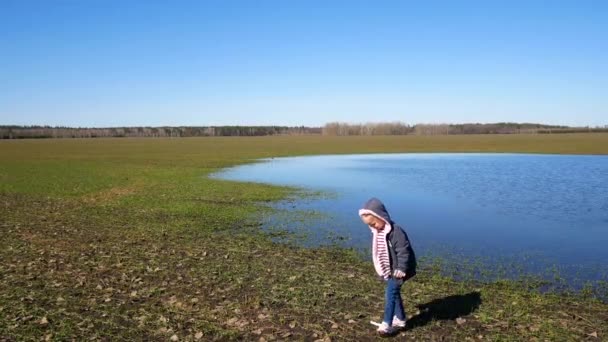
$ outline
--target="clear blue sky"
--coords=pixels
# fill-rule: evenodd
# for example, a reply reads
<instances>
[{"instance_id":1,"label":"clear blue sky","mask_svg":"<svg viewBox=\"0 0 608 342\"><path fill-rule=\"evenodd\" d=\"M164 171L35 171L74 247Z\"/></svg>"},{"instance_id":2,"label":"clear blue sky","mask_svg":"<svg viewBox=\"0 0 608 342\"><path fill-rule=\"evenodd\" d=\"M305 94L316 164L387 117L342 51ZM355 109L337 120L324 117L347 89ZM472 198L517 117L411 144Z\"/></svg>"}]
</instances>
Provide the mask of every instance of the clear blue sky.
<instances>
[{"instance_id":1,"label":"clear blue sky","mask_svg":"<svg viewBox=\"0 0 608 342\"><path fill-rule=\"evenodd\" d=\"M270 124L291 125L321 125L328 121L470 122L518 121L574 125L608 125L608 1L352 1L218 1L0 0L0 124L36 124L86 126Z\"/></svg>"}]
</instances>

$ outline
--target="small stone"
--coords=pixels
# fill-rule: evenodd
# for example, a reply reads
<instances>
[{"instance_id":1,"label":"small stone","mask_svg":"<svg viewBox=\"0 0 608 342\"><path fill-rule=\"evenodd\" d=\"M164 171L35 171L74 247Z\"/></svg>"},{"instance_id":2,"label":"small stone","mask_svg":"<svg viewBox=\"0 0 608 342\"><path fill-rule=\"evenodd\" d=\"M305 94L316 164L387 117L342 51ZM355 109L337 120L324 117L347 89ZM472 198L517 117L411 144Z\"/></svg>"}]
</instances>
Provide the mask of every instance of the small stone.
<instances>
[{"instance_id":1,"label":"small stone","mask_svg":"<svg viewBox=\"0 0 608 342\"><path fill-rule=\"evenodd\" d=\"M203 336L203 333L201 332L197 332L194 337L196 340L200 340Z\"/></svg>"},{"instance_id":2,"label":"small stone","mask_svg":"<svg viewBox=\"0 0 608 342\"><path fill-rule=\"evenodd\" d=\"M456 317L456 323L459 325L461 325L465 323L466 321L466 319L458 317L457 319Z\"/></svg>"},{"instance_id":3,"label":"small stone","mask_svg":"<svg viewBox=\"0 0 608 342\"><path fill-rule=\"evenodd\" d=\"M44 318L43 316L39 322L39 324L43 325L47 325L49 323L47 318L45 315Z\"/></svg>"},{"instance_id":4,"label":"small stone","mask_svg":"<svg viewBox=\"0 0 608 342\"><path fill-rule=\"evenodd\" d=\"M177 335L175 334L171 336L170 340L173 341L178 341L179 339Z\"/></svg>"}]
</instances>

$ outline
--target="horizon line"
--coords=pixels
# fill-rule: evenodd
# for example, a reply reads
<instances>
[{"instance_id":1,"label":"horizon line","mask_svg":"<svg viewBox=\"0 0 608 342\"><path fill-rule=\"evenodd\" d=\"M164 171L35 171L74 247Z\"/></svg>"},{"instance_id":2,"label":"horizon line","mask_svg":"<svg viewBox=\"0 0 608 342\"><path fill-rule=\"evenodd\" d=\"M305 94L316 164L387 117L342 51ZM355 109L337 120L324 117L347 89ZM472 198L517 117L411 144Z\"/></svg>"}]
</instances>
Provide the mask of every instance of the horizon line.
<instances>
[{"instance_id":1,"label":"horizon line","mask_svg":"<svg viewBox=\"0 0 608 342\"><path fill-rule=\"evenodd\" d=\"M463 122L459 123L439 122L420 122L413 124L398 120L394 121L377 121L357 122L335 121L327 122L321 125L306 125L302 124L298 125L274 124L229 124L219 125L215 124L207 125L127 125L105 126L80 126L60 125L38 124L0 124L0 127L7 128L26 128L30 127L41 128L55 128L78 129L99 129L122 128L167 128L171 127L178 128L182 127L187 128L192 127L196 128L205 127L288 127L293 128L297 127L314 128L322 128L329 124L352 125L368 125L391 124L399 124L412 127L419 125L448 125L452 126L463 125L494 125L498 124L533 125L548 126L566 128L604 128L608 127L608 123L601 125L594 125L576 126L555 124L535 122L500 121L494 122Z\"/></svg>"}]
</instances>

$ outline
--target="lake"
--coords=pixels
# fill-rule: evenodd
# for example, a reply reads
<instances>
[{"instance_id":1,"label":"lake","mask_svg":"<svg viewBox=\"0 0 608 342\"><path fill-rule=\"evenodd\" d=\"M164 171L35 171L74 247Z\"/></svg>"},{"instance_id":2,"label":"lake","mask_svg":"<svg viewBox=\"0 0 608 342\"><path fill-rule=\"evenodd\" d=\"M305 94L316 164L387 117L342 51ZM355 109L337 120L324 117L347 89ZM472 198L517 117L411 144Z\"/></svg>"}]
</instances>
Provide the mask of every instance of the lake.
<instances>
[{"instance_id":1,"label":"lake","mask_svg":"<svg viewBox=\"0 0 608 342\"><path fill-rule=\"evenodd\" d=\"M314 245L333 243L356 248L370 248L370 230L359 219L357 211L369 197L375 196L383 201L394 220L406 230L418 255L424 257L441 257L454 263L475 260L487 266L508 264L520 274L542 274L549 278L556 269L569 282L607 279L608 241L608 156L587 155L490 154L464 153L414 153L408 154L332 155L265 159L257 163L230 168L212 176L224 179L293 186L326 194L287 200L276 204L276 208L285 209L266 219L264 225L269 229L285 229L295 232L308 232L305 244Z\"/></svg>"}]
</instances>

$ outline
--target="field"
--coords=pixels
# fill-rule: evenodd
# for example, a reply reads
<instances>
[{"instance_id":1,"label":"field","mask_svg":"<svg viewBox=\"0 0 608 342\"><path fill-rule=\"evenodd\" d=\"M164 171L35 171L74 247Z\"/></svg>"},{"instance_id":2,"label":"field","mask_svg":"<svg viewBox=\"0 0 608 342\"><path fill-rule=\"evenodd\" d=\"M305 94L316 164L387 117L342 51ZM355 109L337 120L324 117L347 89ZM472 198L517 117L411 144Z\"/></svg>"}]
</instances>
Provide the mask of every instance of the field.
<instances>
[{"instance_id":1,"label":"field","mask_svg":"<svg viewBox=\"0 0 608 342\"><path fill-rule=\"evenodd\" d=\"M266 203L298 194L296 189L209 179L206 175L225 167L250 162L257 158L312 154L394 152L503 152L608 154L608 134L558 134L550 135L510 135L371 137L329 137L309 136L236 138L17 140L0 142L0 341L53 340L170 340L174 341L241 340L368 340L377 337L368 321L381 319L383 287L375 278L371 263L360 260L352 251L336 248L305 249L293 244L274 244L269 233L261 232L257 218L271 213ZM442 277L428 264L403 290L407 313L411 315L409 330L397 338L409 340L543 341L604 340L608 337L608 305L583 294L543 294L511 280L485 284L468 281L455 281Z\"/></svg>"}]
</instances>

